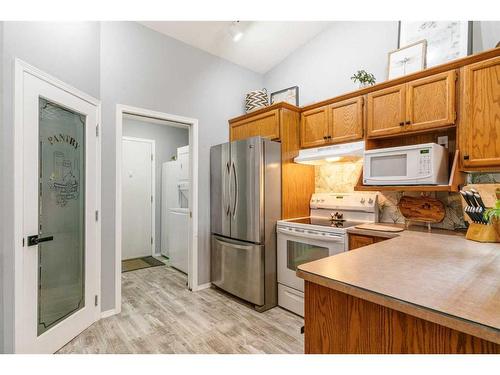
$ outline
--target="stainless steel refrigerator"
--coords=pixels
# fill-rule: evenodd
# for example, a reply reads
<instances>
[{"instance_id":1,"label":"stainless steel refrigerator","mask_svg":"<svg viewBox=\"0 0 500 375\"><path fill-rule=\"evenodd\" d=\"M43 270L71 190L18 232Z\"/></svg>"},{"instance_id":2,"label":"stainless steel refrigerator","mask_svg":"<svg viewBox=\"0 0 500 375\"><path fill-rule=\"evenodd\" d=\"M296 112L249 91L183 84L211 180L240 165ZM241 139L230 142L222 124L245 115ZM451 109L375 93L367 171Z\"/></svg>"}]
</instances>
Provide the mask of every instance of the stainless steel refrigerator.
<instances>
[{"instance_id":1,"label":"stainless steel refrigerator","mask_svg":"<svg viewBox=\"0 0 500 375\"><path fill-rule=\"evenodd\" d=\"M258 137L242 140L213 146L210 153L211 209L211 282L218 287L254 305L257 310L264 311L277 305L276 255L276 223L281 214L281 144Z\"/></svg>"}]
</instances>

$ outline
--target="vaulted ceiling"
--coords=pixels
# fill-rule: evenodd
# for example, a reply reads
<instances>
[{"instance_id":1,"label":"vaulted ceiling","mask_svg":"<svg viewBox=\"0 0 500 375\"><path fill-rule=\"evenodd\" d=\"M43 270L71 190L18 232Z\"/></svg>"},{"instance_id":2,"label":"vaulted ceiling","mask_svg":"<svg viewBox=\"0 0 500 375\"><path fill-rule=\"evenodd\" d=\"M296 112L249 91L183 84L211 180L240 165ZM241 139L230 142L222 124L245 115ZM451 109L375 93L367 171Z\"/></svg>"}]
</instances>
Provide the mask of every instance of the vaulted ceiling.
<instances>
[{"instance_id":1,"label":"vaulted ceiling","mask_svg":"<svg viewBox=\"0 0 500 375\"><path fill-rule=\"evenodd\" d=\"M236 26L230 21L142 21L143 25L166 35L261 74L265 73L282 61L291 53L299 47L306 43L329 26L332 22L323 22L245 21L238 22ZM234 41L235 30L243 34L238 41Z\"/></svg>"}]
</instances>

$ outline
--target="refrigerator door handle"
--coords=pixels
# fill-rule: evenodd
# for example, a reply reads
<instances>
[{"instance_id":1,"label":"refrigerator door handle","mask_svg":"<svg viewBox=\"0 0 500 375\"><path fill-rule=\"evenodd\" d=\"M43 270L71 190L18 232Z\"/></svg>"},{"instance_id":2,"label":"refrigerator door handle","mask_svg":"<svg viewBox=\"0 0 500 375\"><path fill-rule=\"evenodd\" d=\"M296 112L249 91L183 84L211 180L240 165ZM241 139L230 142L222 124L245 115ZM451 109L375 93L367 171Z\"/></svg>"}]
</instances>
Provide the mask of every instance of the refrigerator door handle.
<instances>
[{"instance_id":1,"label":"refrigerator door handle","mask_svg":"<svg viewBox=\"0 0 500 375\"><path fill-rule=\"evenodd\" d=\"M234 181L234 203L232 213L233 219L236 215L237 208L238 194L238 185L236 169L234 162L232 162L232 166Z\"/></svg>"},{"instance_id":2,"label":"refrigerator door handle","mask_svg":"<svg viewBox=\"0 0 500 375\"><path fill-rule=\"evenodd\" d=\"M231 205L230 198L230 180L231 176L230 169L230 163L226 161L226 166L225 175L226 173L225 183L226 187L224 197L224 203L226 216L229 216L230 212Z\"/></svg>"}]
</instances>

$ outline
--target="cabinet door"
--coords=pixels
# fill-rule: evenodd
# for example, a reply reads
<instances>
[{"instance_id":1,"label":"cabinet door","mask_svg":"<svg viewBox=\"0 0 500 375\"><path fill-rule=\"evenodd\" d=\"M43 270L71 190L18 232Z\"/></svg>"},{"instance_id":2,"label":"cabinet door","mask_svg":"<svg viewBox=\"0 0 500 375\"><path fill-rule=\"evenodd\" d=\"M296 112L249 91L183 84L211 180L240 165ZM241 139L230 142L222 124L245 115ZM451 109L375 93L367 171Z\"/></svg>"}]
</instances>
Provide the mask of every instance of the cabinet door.
<instances>
[{"instance_id":1,"label":"cabinet door","mask_svg":"<svg viewBox=\"0 0 500 375\"><path fill-rule=\"evenodd\" d=\"M464 167L500 167L500 57L466 66L464 70L463 116L460 124L462 128L460 140L460 148Z\"/></svg>"},{"instance_id":2,"label":"cabinet door","mask_svg":"<svg viewBox=\"0 0 500 375\"><path fill-rule=\"evenodd\" d=\"M329 141L333 143L343 142L357 140L363 138L363 97L357 97L333 104L329 106L329 120L330 126L329 137L330 135Z\"/></svg>"},{"instance_id":3,"label":"cabinet door","mask_svg":"<svg viewBox=\"0 0 500 375\"><path fill-rule=\"evenodd\" d=\"M373 138L403 133L405 118L405 109L406 105L405 100L405 95L406 85L402 84L367 94L367 134L369 138Z\"/></svg>"},{"instance_id":4,"label":"cabinet door","mask_svg":"<svg viewBox=\"0 0 500 375\"><path fill-rule=\"evenodd\" d=\"M353 234L349 234L349 250L353 250L361 247L369 245L374 243L375 241L374 237L370 236L361 235Z\"/></svg>"},{"instance_id":5,"label":"cabinet door","mask_svg":"<svg viewBox=\"0 0 500 375\"><path fill-rule=\"evenodd\" d=\"M456 72L453 70L417 80L407 83L407 93L406 98L407 102L406 109L407 113L405 131L416 131L453 125L455 122L455 88Z\"/></svg>"},{"instance_id":6,"label":"cabinet door","mask_svg":"<svg viewBox=\"0 0 500 375\"><path fill-rule=\"evenodd\" d=\"M260 136L274 140L280 140L279 112L279 108L271 111L262 113L237 122L231 124L230 129L230 137L231 141L234 141L256 136Z\"/></svg>"},{"instance_id":7,"label":"cabinet door","mask_svg":"<svg viewBox=\"0 0 500 375\"><path fill-rule=\"evenodd\" d=\"M302 148L309 147L320 146L326 144L328 141L329 130L328 117L328 107L321 107L303 112L301 116L300 133L300 144Z\"/></svg>"}]
</instances>

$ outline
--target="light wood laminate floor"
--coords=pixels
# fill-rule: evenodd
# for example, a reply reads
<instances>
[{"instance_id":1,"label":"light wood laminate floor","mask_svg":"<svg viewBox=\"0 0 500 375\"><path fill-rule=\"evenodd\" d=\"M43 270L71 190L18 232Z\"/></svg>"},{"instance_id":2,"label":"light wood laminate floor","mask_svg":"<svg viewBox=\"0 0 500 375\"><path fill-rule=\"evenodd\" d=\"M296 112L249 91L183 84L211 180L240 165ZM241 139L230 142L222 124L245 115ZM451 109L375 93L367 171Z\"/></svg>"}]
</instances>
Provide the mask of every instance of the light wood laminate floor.
<instances>
[{"instance_id":1,"label":"light wood laminate floor","mask_svg":"<svg viewBox=\"0 0 500 375\"><path fill-rule=\"evenodd\" d=\"M278 307L262 313L258 313L219 290L211 288L196 292L191 292L186 289L186 276L167 266L160 266L122 274L122 313L103 319L94 324L61 349L58 353L303 353L303 337L300 333L300 328L303 324L303 319Z\"/></svg>"}]
</instances>

